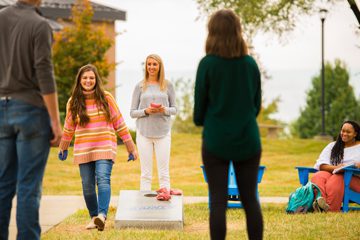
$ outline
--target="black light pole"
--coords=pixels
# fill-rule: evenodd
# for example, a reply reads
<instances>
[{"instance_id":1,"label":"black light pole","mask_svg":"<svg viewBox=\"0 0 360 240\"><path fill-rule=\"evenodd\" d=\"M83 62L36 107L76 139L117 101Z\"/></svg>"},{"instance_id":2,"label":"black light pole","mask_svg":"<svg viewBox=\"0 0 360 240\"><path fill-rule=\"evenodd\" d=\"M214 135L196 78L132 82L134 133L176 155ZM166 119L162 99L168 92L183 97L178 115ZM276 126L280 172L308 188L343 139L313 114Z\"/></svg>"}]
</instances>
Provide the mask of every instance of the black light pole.
<instances>
[{"instance_id":1,"label":"black light pole","mask_svg":"<svg viewBox=\"0 0 360 240\"><path fill-rule=\"evenodd\" d=\"M326 135L325 130L325 76L324 57L324 24L326 17L326 15L328 11L325 9L320 9L321 28L322 34L321 32L321 36L322 56L322 60L321 79L321 106L322 124L322 128L321 135L324 136Z\"/></svg>"}]
</instances>

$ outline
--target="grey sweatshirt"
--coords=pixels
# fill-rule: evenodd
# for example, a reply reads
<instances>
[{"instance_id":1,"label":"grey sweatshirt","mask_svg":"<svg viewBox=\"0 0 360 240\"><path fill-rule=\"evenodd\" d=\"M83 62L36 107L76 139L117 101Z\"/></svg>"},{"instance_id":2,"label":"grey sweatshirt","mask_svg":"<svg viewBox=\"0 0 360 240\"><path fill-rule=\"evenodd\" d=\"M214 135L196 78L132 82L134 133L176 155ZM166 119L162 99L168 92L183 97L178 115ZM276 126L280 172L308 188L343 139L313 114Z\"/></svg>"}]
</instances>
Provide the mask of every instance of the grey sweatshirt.
<instances>
[{"instance_id":1,"label":"grey sweatshirt","mask_svg":"<svg viewBox=\"0 0 360 240\"><path fill-rule=\"evenodd\" d=\"M130 111L130 115L132 118L136 118L136 127L138 132L142 135L146 137L155 138L160 138L168 134L171 129L171 115L175 115L177 111L176 106L176 100L175 91L173 85L168 80L167 85L167 89L164 91L160 91L160 86L157 84L149 84L144 92L142 86L143 80L136 85L133 94L132 99L132 103ZM164 113L145 115L145 109L149 107L151 103L161 104L166 108Z\"/></svg>"},{"instance_id":2,"label":"grey sweatshirt","mask_svg":"<svg viewBox=\"0 0 360 240\"><path fill-rule=\"evenodd\" d=\"M53 69L51 53L52 37L52 31L45 18L41 17L38 12L36 7L22 2L18 2L15 4L0 10L0 97L7 96L22 100L36 106L45 106L41 95L50 94L56 92L56 87Z\"/></svg>"}]
</instances>

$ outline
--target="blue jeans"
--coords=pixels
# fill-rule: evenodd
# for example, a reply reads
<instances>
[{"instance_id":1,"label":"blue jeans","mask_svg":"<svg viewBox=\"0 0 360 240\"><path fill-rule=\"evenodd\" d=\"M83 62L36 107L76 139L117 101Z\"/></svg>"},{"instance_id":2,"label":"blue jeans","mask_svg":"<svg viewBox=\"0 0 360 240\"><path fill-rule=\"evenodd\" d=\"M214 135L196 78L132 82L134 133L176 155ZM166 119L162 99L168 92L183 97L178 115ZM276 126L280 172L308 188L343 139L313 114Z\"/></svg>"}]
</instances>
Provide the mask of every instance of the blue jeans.
<instances>
[{"instance_id":1,"label":"blue jeans","mask_svg":"<svg viewBox=\"0 0 360 240\"><path fill-rule=\"evenodd\" d=\"M113 162L112 160L98 160L92 162L81 164L79 165L80 173L82 179L83 195L91 218L99 214L103 214L106 218L108 211L111 194L110 180ZM98 197L97 199L95 183L97 184L98 190Z\"/></svg>"},{"instance_id":2,"label":"blue jeans","mask_svg":"<svg viewBox=\"0 0 360 240\"><path fill-rule=\"evenodd\" d=\"M50 147L51 129L49 116L46 109L34 106L18 100L0 100L0 239L8 239L8 230L13 196L17 193L17 212L16 217L18 232L17 239L40 239L41 229L39 223L39 210L42 187L42 181Z\"/></svg>"}]
</instances>

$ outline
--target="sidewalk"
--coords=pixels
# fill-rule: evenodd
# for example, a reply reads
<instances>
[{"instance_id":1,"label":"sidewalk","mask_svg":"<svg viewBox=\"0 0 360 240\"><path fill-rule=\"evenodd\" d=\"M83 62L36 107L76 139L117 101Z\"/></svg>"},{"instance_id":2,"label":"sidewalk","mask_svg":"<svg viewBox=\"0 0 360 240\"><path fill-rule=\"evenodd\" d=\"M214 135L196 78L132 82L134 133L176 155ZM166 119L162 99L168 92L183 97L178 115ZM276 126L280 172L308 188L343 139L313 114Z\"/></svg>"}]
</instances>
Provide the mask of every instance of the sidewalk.
<instances>
[{"instance_id":1,"label":"sidewalk","mask_svg":"<svg viewBox=\"0 0 360 240\"><path fill-rule=\"evenodd\" d=\"M67 217L75 212L80 209L86 208L86 206L82 196L60 196L62 195L54 196L46 195L41 198L40 217L40 222L42 233L46 232L54 226L58 224L62 221ZM9 240L15 240L16 238L16 206L16 199L14 199L13 204L13 208L11 216L9 231L10 231ZM260 197L260 203L287 203L288 199L287 197ZM196 203L203 202L208 202L208 197L201 196L203 197L184 196L184 204ZM112 196L110 204L112 206L117 206L118 196Z\"/></svg>"}]
</instances>

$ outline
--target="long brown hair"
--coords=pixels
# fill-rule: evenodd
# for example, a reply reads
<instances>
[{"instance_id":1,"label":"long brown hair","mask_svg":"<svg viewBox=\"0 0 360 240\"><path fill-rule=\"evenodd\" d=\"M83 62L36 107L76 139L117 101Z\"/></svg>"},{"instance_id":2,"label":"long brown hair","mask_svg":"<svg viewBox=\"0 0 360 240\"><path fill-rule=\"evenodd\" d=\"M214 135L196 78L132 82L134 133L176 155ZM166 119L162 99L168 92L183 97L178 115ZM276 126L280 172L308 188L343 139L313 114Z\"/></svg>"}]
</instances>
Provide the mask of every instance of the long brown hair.
<instances>
[{"instance_id":1,"label":"long brown hair","mask_svg":"<svg viewBox=\"0 0 360 240\"><path fill-rule=\"evenodd\" d=\"M221 57L228 58L240 57L248 54L248 50L247 45L243 38L242 34L242 30L239 17L231 10L224 9L216 12L211 16L208 25L208 33L205 50L206 50L206 54L213 54Z\"/></svg>"},{"instance_id":2,"label":"long brown hair","mask_svg":"<svg viewBox=\"0 0 360 240\"><path fill-rule=\"evenodd\" d=\"M142 88L143 86L143 91L145 91L147 87L148 84L149 74L147 70L147 63L149 58L154 59L159 65L159 69L158 76L157 76L160 88L161 91L165 91L167 88L167 82L165 79L165 74L164 65L162 60L159 55L155 54L151 54L146 57L145 66L145 78L143 81Z\"/></svg>"},{"instance_id":3,"label":"long brown hair","mask_svg":"<svg viewBox=\"0 0 360 240\"><path fill-rule=\"evenodd\" d=\"M81 67L78 72L76 78L73 88L69 104L69 109L73 122L76 122L78 117L80 126L84 126L89 123L90 119L86 111L85 96L81 84L81 78L84 73L90 71L94 72L96 78L96 82L94 90L94 96L96 104L98 108L98 111L101 110L104 112L107 123L111 121L109 105L106 99L105 93L103 88L103 84L96 67L90 64L88 64Z\"/></svg>"}]
</instances>

